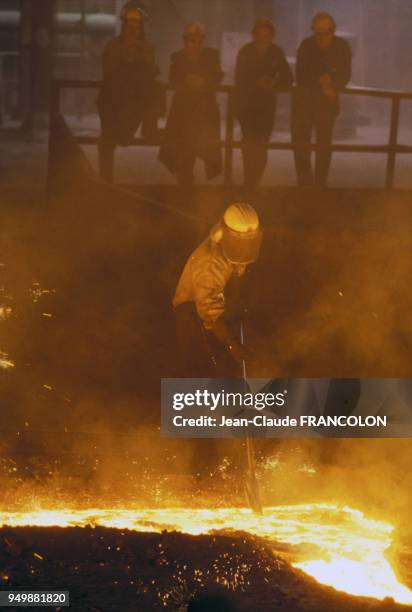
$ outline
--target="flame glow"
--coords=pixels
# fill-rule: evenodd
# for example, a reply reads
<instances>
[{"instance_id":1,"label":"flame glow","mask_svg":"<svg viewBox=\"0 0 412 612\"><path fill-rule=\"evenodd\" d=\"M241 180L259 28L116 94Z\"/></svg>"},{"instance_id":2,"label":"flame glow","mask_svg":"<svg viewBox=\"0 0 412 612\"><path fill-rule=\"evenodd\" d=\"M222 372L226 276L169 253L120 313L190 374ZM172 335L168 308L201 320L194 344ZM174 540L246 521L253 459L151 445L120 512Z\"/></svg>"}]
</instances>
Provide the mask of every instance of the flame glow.
<instances>
[{"instance_id":1,"label":"flame glow","mask_svg":"<svg viewBox=\"0 0 412 612\"><path fill-rule=\"evenodd\" d=\"M383 599L389 596L399 603L412 604L412 591L399 582L393 569L385 556L385 551L391 546L393 528L390 524L366 518L362 512L350 508L327 504L266 507L263 515L254 514L251 510L242 508L196 509L180 508L146 509L97 509L77 510L63 509L49 510L41 509L29 512L0 512L0 526L57 526L64 527L89 525L146 532L177 531L194 535L222 530L226 531L244 531L271 541L290 545L294 565L321 582L351 594Z\"/></svg>"},{"instance_id":2,"label":"flame glow","mask_svg":"<svg viewBox=\"0 0 412 612\"><path fill-rule=\"evenodd\" d=\"M15 367L14 363L8 356L5 352L0 350L0 369L6 370Z\"/></svg>"}]
</instances>

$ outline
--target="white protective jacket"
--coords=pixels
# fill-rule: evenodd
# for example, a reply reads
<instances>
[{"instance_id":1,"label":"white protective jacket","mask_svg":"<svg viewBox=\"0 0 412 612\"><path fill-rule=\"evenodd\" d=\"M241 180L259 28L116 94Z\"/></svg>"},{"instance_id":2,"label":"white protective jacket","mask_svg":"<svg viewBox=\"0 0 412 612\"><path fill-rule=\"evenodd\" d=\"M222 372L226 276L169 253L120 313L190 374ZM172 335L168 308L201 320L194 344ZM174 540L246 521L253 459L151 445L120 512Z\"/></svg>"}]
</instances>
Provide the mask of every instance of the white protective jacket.
<instances>
[{"instance_id":1,"label":"white protective jacket","mask_svg":"<svg viewBox=\"0 0 412 612\"><path fill-rule=\"evenodd\" d=\"M232 275L240 276L244 273L246 266L232 263L226 258L220 243L222 236L221 224L219 224L212 229L208 238L201 243L188 259L178 283L173 302L174 308L186 302L194 302L198 316L203 322L205 329L211 330L217 320L225 311L225 288Z\"/></svg>"}]
</instances>

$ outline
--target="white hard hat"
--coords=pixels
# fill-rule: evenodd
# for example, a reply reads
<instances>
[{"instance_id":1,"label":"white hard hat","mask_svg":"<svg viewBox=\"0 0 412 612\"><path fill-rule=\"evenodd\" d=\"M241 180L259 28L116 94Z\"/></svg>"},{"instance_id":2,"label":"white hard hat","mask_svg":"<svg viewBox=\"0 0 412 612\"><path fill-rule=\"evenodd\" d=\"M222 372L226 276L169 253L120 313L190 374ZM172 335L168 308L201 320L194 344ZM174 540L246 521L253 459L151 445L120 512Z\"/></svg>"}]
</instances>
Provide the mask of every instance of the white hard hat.
<instances>
[{"instance_id":1,"label":"white hard hat","mask_svg":"<svg viewBox=\"0 0 412 612\"><path fill-rule=\"evenodd\" d=\"M229 206L225 211L223 219L226 226L238 232L246 232L256 230L259 228L259 218L257 212L252 206L246 203L236 203Z\"/></svg>"}]
</instances>

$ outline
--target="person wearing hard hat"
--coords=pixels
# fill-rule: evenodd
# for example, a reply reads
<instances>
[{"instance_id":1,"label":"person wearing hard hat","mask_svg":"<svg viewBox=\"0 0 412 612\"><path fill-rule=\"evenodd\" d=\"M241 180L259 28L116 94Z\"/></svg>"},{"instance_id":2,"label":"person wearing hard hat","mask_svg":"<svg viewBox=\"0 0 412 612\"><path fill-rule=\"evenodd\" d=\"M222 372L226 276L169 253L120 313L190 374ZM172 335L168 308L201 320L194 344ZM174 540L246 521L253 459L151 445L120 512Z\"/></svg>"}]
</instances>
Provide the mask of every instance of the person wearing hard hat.
<instances>
[{"instance_id":1,"label":"person wearing hard hat","mask_svg":"<svg viewBox=\"0 0 412 612\"><path fill-rule=\"evenodd\" d=\"M231 283L235 283L244 276L247 266L258 259L262 238L258 214L250 204L237 203L228 207L219 223L211 230L210 234L190 256L179 280L173 301L177 324L177 338L183 359L183 373L185 377L234 376L239 373L238 365L245 356L245 347L240 343L239 330L234 329L227 298Z\"/></svg>"},{"instance_id":2,"label":"person wearing hard hat","mask_svg":"<svg viewBox=\"0 0 412 612\"><path fill-rule=\"evenodd\" d=\"M101 136L99 146L99 154L100 174L103 179L112 182L113 178L114 152L117 145L127 146L132 144L136 132L142 124L143 137L151 138L156 131L157 116L160 112L159 105L159 87L155 80L160 71L155 62L154 47L145 39L144 26L147 15L141 3L131 0L125 4L121 12L122 28L121 34L108 42L103 52L103 80L97 101L101 124Z\"/></svg>"},{"instance_id":3,"label":"person wearing hard hat","mask_svg":"<svg viewBox=\"0 0 412 612\"><path fill-rule=\"evenodd\" d=\"M189 186L193 184L195 159L199 158L204 162L207 178L212 179L222 171L222 156L220 142L220 118L216 95L216 91L223 77L218 50L204 46L204 26L199 23L190 23L184 28L183 37L184 48L172 54L169 78L170 84L176 90L168 117L164 140L159 152L159 159L175 176L179 184Z\"/></svg>"},{"instance_id":4,"label":"person wearing hard hat","mask_svg":"<svg viewBox=\"0 0 412 612\"><path fill-rule=\"evenodd\" d=\"M237 57L235 73L235 83L236 87L235 100L236 114L241 126L243 138L242 148L244 171L244 182L246 187L254 188L259 184L267 163L267 145L273 130L276 106L276 91L291 88L293 81L293 76L282 49L273 42L275 35L275 26L271 20L264 18L257 20L252 31L253 41L241 48Z\"/></svg>"},{"instance_id":5,"label":"person wearing hard hat","mask_svg":"<svg viewBox=\"0 0 412 612\"><path fill-rule=\"evenodd\" d=\"M296 63L296 82L297 86L292 103L292 139L295 145L295 161L298 185L309 186L326 187L331 159L331 148L333 129L339 110L339 91L347 85L351 77L351 50L349 44L342 38L335 35L336 25L331 15L323 12L316 14L312 21L313 35L303 41L298 49ZM315 171L312 170L310 145L312 133L315 129L317 145L323 148L316 153Z\"/></svg>"}]
</instances>

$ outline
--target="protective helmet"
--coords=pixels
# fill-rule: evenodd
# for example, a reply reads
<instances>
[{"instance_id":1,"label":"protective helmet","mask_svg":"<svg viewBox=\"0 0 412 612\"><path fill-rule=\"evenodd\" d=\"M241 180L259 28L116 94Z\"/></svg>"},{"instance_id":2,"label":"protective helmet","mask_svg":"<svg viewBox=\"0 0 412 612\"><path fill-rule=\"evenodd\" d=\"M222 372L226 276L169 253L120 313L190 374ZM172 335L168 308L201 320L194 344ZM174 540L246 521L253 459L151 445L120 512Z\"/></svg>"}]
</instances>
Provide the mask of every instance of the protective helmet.
<instances>
[{"instance_id":1,"label":"protective helmet","mask_svg":"<svg viewBox=\"0 0 412 612\"><path fill-rule=\"evenodd\" d=\"M259 218L257 213L253 207L245 203L235 203L228 207L224 214L222 222L223 230L221 243L223 251L228 260L233 263L245 265L254 262L258 258L262 239L262 232L260 228Z\"/></svg>"},{"instance_id":2,"label":"protective helmet","mask_svg":"<svg viewBox=\"0 0 412 612\"><path fill-rule=\"evenodd\" d=\"M274 35L275 31L275 26L272 20L268 18L264 17L256 20L252 31L253 33L257 30L261 28L267 28L271 30Z\"/></svg>"},{"instance_id":3,"label":"protective helmet","mask_svg":"<svg viewBox=\"0 0 412 612\"><path fill-rule=\"evenodd\" d=\"M329 30L330 33L334 34L336 29L336 24L333 18L329 13L325 12L319 12L313 17L312 22L312 30L315 32L321 23L323 27L320 29L327 31Z\"/></svg>"},{"instance_id":4,"label":"protective helmet","mask_svg":"<svg viewBox=\"0 0 412 612\"><path fill-rule=\"evenodd\" d=\"M129 20L144 22L148 17L147 11L142 3L138 1L134 0L129 0L123 7L120 15L122 22Z\"/></svg>"},{"instance_id":5,"label":"protective helmet","mask_svg":"<svg viewBox=\"0 0 412 612\"><path fill-rule=\"evenodd\" d=\"M187 24L184 28L183 35L184 38L191 36L199 36L204 37L205 30L204 25L198 22L192 22Z\"/></svg>"}]
</instances>

